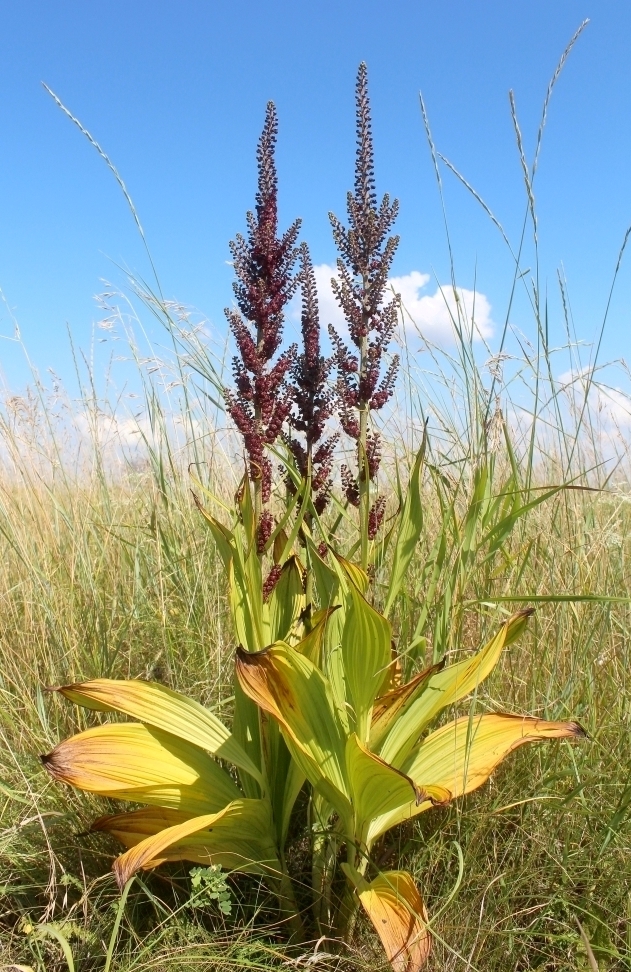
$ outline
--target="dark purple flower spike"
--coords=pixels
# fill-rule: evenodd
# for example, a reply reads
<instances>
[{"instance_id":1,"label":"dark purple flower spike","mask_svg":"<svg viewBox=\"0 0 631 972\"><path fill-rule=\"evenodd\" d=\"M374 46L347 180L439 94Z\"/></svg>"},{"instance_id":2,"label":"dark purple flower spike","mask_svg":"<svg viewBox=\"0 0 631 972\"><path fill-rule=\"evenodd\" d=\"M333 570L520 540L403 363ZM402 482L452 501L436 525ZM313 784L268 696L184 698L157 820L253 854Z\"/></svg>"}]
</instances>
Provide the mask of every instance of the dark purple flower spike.
<instances>
[{"instance_id":1,"label":"dark purple flower spike","mask_svg":"<svg viewBox=\"0 0 631 972\"><path fill-rule=\"evenodd\" d=\"M301 434L300 440L292 433L287 440L301 477L311 476L311 487L315 507L318 513L322 513L327 504L332 483L331 474L333 455L338 436L324 437L326 423L332 414L334 397L327 383L334 360L325 358L321 353L319 312L315 276L307 245L303 243L300 248L300 283L302 298L301 329L302 333L302 351L295 358L291 368L292 394L295 406L290 417L291 430ZM289 482L289 488L293 490L293 484Z\"/></svg>"},{"instance_id":2,"label":"dark purple flower spike","mask_svg":"<svg viewBox=\"0 0 631 972\"><path fill-rule=\"evenodd\" d=\"M239 354L233 359L234 389L225 392L228 411L243 438L248 460L250 477L254 484L256 521L261 522L262 507L268 503L271 492L271 465L266 448L274 444L290 412L292 401L287 379L295 354L294 346L276 357L282 341L285 308L299 283L293 272L298 253L296 246L300 223L296 220L282 236L278 236L277 178L275 152L278 125L275 105L268 102L264 126L257 148L258 182L255 213L247 213L247 239L239 233L230 245L236 279L233 285L237 307L225 310Z\"/></svg>"},{"instance_id":3,"label":"dark purple flower spike","mask_svg":"<svg viewBox=\"0 0 631 972\"><path fill-rule=\"evenodd\" d=\"M394 356L384 372L381 366L396 324L400 301L397 295L386 301L389 271L399 242L398 237L388 235L398 213L398 204L386 194L378 205L375 187L373 150L366 64L362 63L359 68L356 87L356 112L357 146L354 193L349 192L347 199L348 228L334 214L329 214L335 242L340 255L337 261L338 279L332 281L334 293L347 321L350 339L355 350L346 345L334 328L329 327L335 357L341 426L345 433L357 443L357 471L355 475L345 466L342 471L342 485L348 501L361 509L362 563L367 566L368 540L373 538L383 518L383 503L379 500L370 508L370 482L376 479L380 463L380 445L378 432L369 430L369 414L384 407L393 394L399 363L398 356Z\"/></svg>"}]
</instances>

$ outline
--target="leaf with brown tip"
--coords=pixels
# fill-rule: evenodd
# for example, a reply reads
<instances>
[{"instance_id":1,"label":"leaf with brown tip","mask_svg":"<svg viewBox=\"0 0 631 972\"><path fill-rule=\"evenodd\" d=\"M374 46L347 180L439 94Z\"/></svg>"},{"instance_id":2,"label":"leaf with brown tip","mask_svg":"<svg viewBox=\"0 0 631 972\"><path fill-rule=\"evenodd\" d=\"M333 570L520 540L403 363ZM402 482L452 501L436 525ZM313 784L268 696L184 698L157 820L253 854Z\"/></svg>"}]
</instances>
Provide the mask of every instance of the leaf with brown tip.
<instances>
[{"instance_id":1,"label":"leaf with brown tip","mask_svg":"<svg viewBox=\"0 0 631 972\"><path fill-rule=\"evenodd\" d=\"M117 680L103 678L64 686L54 689L71 701L86 708L106 712L121 712L158 729L172 734L213 754L222 757L260 780L259 772L232 734L215 715L198 702L157 683L134 680Z\"/></svg>"},{"instance_id":2,"label":"leaf with brown tip","mask_svg":"<svg viewBox=\"0 0 631 972\"><path fill-rule=\"evenodd\" d=\"M469 793L481 786L506 756L521 745L547 739L584 738L587 732L576 722L552 722L518 715L498 713L459 718L440 728L415 747L401 769L421 787L429 784L441 786L450 791L453 798ZM370 830L370 839L374 840L388 829L429 808L429 802L419 806L411 802L408 806L375 820Z\"/></svg>"},{"instance_id":3,"label":"leaf with brown tip","mask_svg":"<svg viewBox=\"0 0 631 972\"><path fill-rule=\"evenodd\" d=\"M128 800L200 813L215 813L240 796L239 790L225 771L201 748L165 732L139 723L112 723L95 727L71 737L57 745L52 752L41 758L46 768L55 779L85 790L117 799Z\"/></svg>"}]
</instances>

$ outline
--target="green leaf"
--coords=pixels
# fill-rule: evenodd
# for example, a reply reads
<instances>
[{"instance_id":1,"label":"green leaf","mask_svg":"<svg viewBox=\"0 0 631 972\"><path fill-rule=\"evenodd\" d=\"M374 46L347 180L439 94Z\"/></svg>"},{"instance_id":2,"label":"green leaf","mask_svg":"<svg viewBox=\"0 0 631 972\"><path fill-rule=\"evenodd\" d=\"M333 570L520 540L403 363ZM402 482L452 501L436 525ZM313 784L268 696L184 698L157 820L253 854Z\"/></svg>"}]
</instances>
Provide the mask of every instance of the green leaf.
<instances>
[{"instance_id":1,"label":"green leaf","mask_svg":"<svg viewBox=\"0 0 631 972\"><path fill-rule=\"evenodd\" d=\"M202 505L197 496L193 492L193 498L197 507L210 529L218 552L222 560L225 569L227 570L234 556L234 537L231 531L210 514Z\"/></svg>"},{"instance_id":2,"label":"green leaf","mask_svg":"<svg viewBox=\"0 0 631 972\"><path fill-rule=\"evenodd\" d=\"M349 584L346 615L342 638L342 655L345 679L350 701L354 711L356 730L361 740L367 742L369 733L373 703L388 676L388 669L391 662L391 627L389 622L373 608L368 603L355 585Z\"/></svg>"},{"instance_id":3,"label":"green leaf","mask_svg":"<svg viewBox=\"0 0 631 972\"><path fill-rule=\"evenodd\" d=\"M385 606L383 614L387 617L401 588L423 528L423 510L421 493L423 465L428 437L424 431L423 440L413 467L404 504L399 516L399 525Z\"/></svg>"},{"instance_id":4,"label":"green leaf","mask_svg":"<svg viewBox=\"0 0 631 972\"><path fill-rule=\"evenodd\" d=\"M292 556L285 563L282 569L281 575L273 591L269 601L270 631L271 641L283 640L288 642L290 633L297 634L293 629L305 608L306 602L304 591L303 573L296 557Z\"/></svg>"}]
</instances>

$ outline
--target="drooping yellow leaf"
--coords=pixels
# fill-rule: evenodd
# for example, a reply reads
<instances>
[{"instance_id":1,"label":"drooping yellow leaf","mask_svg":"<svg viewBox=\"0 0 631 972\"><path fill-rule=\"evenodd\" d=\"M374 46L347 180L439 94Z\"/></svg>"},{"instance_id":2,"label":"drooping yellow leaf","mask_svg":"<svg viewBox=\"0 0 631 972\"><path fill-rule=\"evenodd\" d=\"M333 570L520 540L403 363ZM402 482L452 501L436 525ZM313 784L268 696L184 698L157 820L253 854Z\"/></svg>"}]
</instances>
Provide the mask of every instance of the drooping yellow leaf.
<instances>
[{"instance_id":1,"label":"drooping yellow leaf","mask_svg":"<svg viewBox=\"0 0 631 972\"><path fill-rule=\"evenodd\" d=\"M453 704L475 690L487 677L495 666L506 643L514 640L523 629L527 619L534 612L527 610L518 612L505 622L495 636L476 654L433 674L421 695L394 722L379 751L381 756L388 762L400 768L413 748L422 732L442 709Z\"/></svg>"},{"instance_id":2,"label":"drooping yellow leaf","mask_svg":"<svg viewBox=\"0 0 631 972\"><path fill-rule=\"evenodd\" d=\"M581 738L587 735L581 726L573 722L552 722L524 716L498 713L459 718L433 733L410 753L402 768L421 788L428 784L440 786L451 792L452 798L469 793L483 784L498 765L508 754L521 745L546 739ZM390 828L429 808L429 803L416 804L411 801L408 806L374 820L368 836L373 840Z\"/></svg>"},{"instance_id":3,"label":"drooping yellow leaf","mask_svg":"<svg viewBox=\"0 0 631 972\"><path fill-rule=\"evenodd\" d=\"M114 798L185 810L194 813L216 812L241 796L232 779L209 755L197 746L155 728L138 723L100 725L76 735L58 744L52 752L42 758L45 767L54 778L82 789Z\"/></svg>"},{"instance_id":4,"label":"drooping yellow leaf","mask_svg":"<svg viewBox=\"0 0 631 972\"><path fill-rule=\"evenodd\" d=\"M260 779L259 772L232 734L214 714L197 702L160 684L135 680L96 679L91 681L65 686L55 689L70 700L84 707L106 712L118 711L180 738L228 761Z\"/></svg>"},{"instance_id":5,"label":"drooping yellow leaf","mask_svg":"<svg viewBox=\"0 0 631 972\"><path fill-rule=\"evenodd\" d=\"M404 871L388 871L382 873L358 893L359 899L379 936L394 972L417 972L426 962L431 950L431 938L427 925L428 915L420 894L410 874Z\"/></svg>"},{"instance_id":6,"label":"drooping yellow leaf","mask_svg":"<svg viewBox=\"0 0 631 972\"><path fill-rule=\"evenodd\" d=\"M312 784L323 790L341 814L348 815L350 808L345 756L346 740L339 722L336 718L334 704L328 682L320 670L296 650L283 643L278 643L260 652L250 653L241 650L237 651L236 674L243 691L266 712L270 713L279 723L290 751Z\"/></svg>"},{"instance_id":7,"label":"drooping yellow leaf","mask_svg":"<svg viewBox=\"0 0 631 972\"><path fill-rule=\"evenodd\" d=\"M140 869L150 869L168 860L194 860L209 863L227 863L239 870L277 873L280 868L273 841L270 816L265 802L257 800L237 800L218 813L197 816L169 826L134 843L129 850L114 861L113 869L120 888ZM127 822L115 818L100 822L100 828L122 835L123 842L135 840L134 827L138 825L138 818L131 820L129 815ZM146 815L140 822L140 828L152 826Z\"/></svg>"},{"instance_id":8,"label":"drooping yellow leaf","mask_svg":"<svg viewBox=\"0 0 631 972\"><path fill-rule=\"evenodd\" d=\"M408 776L390 766L364 746L355 733L348 737L346 752L347 764L354 818L354 831L357 841L361 844L365 843L370 824L373 819L408 805L411 801L418 805L427 800L434 802L444 802L450 798L449 792L437 787L420 787Z\"/></svg>"}]
</instances>

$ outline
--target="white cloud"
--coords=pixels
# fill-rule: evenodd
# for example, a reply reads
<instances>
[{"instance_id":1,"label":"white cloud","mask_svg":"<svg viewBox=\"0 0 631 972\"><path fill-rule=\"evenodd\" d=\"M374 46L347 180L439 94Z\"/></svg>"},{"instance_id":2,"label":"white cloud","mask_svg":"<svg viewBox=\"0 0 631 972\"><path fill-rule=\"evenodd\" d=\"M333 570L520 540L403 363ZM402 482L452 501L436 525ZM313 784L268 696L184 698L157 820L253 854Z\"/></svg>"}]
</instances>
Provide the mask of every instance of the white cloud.
<instances>
[{"instance_id":1,"label":"white cloud","mask_svg":"<svg viewBox=\"0 0 631 972\"><path fill-rule=\"evenodd\" d=\"M491 305L484 294L464 288L457 287L457 298L451 285L438 286L434 294L421 294L431 277L416 270L407 275L393 278L388 282L395 291L401 294L407 328L415 330L423 337L436 344L452 344L455 338L454 322L466 333L473 331L474 340L492 337L493 325L491 318Z\"/></svg>"},{"instance_id":2,"label":"white cloud","mask_svg":"<svg viewBox=\"0 0 631 972\"><path fill-rule=\"evenodd\" d=\"M474 340L489 338L493 332L490 303L485 295L463 288L458 288L458 303L451 286L437 287L433 294L421 294L430 280L430 276L414 269L410 274L389 279L388 286L401 295L406 329L417 332L433 343L444 345L454 343L455 333L452 318L459 322L464 331L470 332L473 320ZM346 323L331 288L331 278L337 276L337 267L327 264L314 265L320 312L320 319L325 329L330 322L341 333L347 333ZM298 295L292 302L290 317L297 322L300 318L300 300ZM458 304L460 308L460 319L458 315Z\"/></svg>"}]
</instances>

